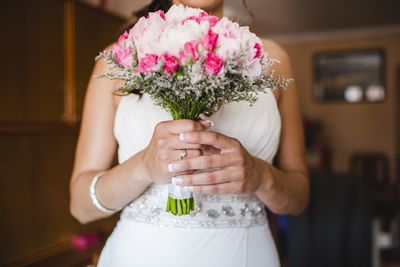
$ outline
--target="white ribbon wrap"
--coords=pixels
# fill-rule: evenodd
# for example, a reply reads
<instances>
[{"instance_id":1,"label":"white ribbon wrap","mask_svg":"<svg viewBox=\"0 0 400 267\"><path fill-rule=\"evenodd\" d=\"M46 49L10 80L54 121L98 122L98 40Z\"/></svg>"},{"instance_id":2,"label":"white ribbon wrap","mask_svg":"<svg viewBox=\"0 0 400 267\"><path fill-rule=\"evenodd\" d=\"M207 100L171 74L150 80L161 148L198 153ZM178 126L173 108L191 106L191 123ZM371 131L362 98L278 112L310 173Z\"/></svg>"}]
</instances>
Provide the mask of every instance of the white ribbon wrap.
<instances>
[{"instance_id":1,"label":"white ribbon wrap","mask_svg":"<svg viewBox=\"0 0 400 267\"><path fill-rule=\"evenodd\" d=\"M186 186L178 185L178 179L173 179L176 177L172 177L171 182L169 185L168 190L168 194L171 198L176 199L188 199L193 197L193 191L188 188L190 187Z\"/></svg>"}]
</instances>

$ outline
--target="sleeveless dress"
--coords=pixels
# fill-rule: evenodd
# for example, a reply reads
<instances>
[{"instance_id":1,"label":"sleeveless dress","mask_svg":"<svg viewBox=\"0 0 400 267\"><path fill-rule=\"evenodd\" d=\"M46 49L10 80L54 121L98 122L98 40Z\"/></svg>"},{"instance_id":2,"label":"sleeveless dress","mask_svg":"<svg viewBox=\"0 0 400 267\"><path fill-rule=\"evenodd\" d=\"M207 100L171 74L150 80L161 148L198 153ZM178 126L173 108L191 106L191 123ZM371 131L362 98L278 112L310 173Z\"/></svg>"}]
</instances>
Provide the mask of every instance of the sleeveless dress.
<instances>
[{"instance_id":1,"label":"sleeveless dress","mask_svg":"<svg viewBox=\"0 0 400 267\"><path fill-rule=\"evenodd\" d=\"M175 216L165 211L165 207L168 194L168 185L160 185L152 184L137 198L123 209L116 226L103 248L99 260L98 266L103 267L147 266L152 267L206 267L210 266L223 267L275 267L280 266L278 255L270 230L264 205L255 195L229 195L225 194L205 195L195 195L195 202L200 203L194 212L185 216ZM267 88L266 93L261 93L256 103L250 106L248 102L236 102L222 105L219 110L208 118L214 122L212 130L238 139L249 153L271 163L278 148L281 129L281 119L275 97L271 90ZM118 145L118 160L120 164L147 146L151 138L155 126L158 122L171 119L168 112L153 104L149 95L143 94L141 98L133 94L122 97L115 113L114 132Z\"/></svg>"}]
</instances>

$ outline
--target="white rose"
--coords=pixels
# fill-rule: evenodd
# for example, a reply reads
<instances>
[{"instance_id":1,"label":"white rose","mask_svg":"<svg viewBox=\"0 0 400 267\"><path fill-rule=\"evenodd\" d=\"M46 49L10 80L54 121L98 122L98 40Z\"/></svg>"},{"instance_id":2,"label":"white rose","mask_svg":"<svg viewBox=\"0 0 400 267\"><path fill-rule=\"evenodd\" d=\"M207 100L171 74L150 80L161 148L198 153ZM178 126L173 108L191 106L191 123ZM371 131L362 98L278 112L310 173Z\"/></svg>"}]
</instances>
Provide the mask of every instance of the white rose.
<instances>
[{"instance_id":1,"label":"white rose","mask_svg":"<svg viewBox=\"0 0 400 267\"><path fill-rule=\"evenodd\" d=\"M237 23L231 21L225 17L221 19L212 29L214 32L224 36L227 38L233 39L237 39L236 40L240 38L241 30L241 29Z\"/></svg>"},{"instance_id":2,"label":"white rose","mask_svg":"<svg viewBox=\"0 0 400 267\"><path fill-rule=\"evenodd\" d=\"M160 45L154 37L150 35L145 35L136 44L137 53L139 58L141 58L145 56L147 54L156 54L158 55L159 54L154 51L159 51L160 49Z\"/></svg>"},{"instance_id":3,"label":"white rose","mask_svg":"<svg viewBox=\"0 0 400 267\"><path fill-rule=\"evenodd\" d=\"M251 82L254 82L258 80L263 71L262 65L261 64L259 60L254 60L250 63L252 64L249 64L247 69L243 71L243 75L248 78Z\"/></svg>"},{"instance_id":4,"label":"white rose","mask_svg":"<svg viewBox=\"0 0 400 267\"><path fill-rule=\"evenodd\" d=\"M217 47L216 54L224 60L228 59L237 59L240 53L242 40L240 39L241 35L241 30L238 24L230 21L230 20L224 17L212 28L213 32L219 35L217 43Z\"/></svg>"},{"instance_id":5,"label":"white rose","mask_svg":"<svg viewBox=\"0 0 400 267\"><path fill-rule=\"evenodd\" d=\"M144 35L149 34L153 35L158 36L166 26L166 22L157 14L153 13L146 19L145 17L141 17L137 23L135 25L130 31L129 33L129 37L135 42L141 39Z\"/></svg>"},{"instance_id":6,"label":"white rose","mask_svg":"<svg viewBox=\"0 0 400 267\"><path fill-rule=\"evenodd\" d=\"M225 61L227 59L238 59L240 52L240 42L238 42L224 36L219 35L217 43L217 48L215 52L217 55Z\"/></svg>"},{"instance_id":7,"label":"white rose","mask_svg":"<svg viewBox=\"0 0 400 267\"><path fill-rule=\"evenodd\" d=\"M170 25L162 32L158 41L159 44L157 53L161 54L167 52L173 56L178 57L181 50L182 50L185 43L190 41L197 40L204 34L205 30L203 26L199 24L194 21L187 21L184 25L180 24L174 24Z\"/></svg>"},{"instance_id":8,"label":"white rose","mask_svg":"<svg viewBox=\"0 0 400 267\"><path fill-rule=\"evenodd\" d=\"M169 23L179 23L183 21L185 19L191 16L198 16L202 10L197 8L185 7L181 4L177 5L174 5L169 9L167 13L165 13L165 20Z\"/></svg>"},{"instance_id":9,"label":"white rose","mask_svg":"<svg viewBox=\"0 0 400 267\"><path fill-rule=\"evenodd\" d=\"M193 64L191 70L190 75L191 83L194 84L200 81L205 77L204 74L204 68L202 64L198 61L197 62Z\"/></svg>"}]
</instances>

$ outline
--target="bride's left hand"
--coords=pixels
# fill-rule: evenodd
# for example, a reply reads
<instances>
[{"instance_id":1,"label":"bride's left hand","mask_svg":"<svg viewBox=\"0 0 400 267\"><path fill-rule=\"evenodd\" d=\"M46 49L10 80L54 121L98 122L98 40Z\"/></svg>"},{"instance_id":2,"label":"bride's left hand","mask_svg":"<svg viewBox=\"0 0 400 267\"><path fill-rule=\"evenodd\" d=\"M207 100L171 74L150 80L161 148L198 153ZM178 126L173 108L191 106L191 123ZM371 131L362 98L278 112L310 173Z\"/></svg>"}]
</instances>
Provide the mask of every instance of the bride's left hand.
<instances>
[{"instance_id":1,"label":"bride's left hand","mask_svg":"<svg viewBox=\"0 0 400 267\"><path fill-rule=\"evenodd\" d=\"M200 131L198 132L187 132L180 135L180 139L185 142L195 144L202 144L206 148L206 152L202 156L174 161L169 164L168 168L171 172L175 172L180 178L180 184L193 187L193 191L211 194L221 193L224 194L230 194L253 193L260 187L263 182L260 170L260 159L256 158L250 154L248 152L237 139L212 131ZM204 170L207 169L215 169L203 172L186 174L188 170Z\"/></svg>"}]
</instances>

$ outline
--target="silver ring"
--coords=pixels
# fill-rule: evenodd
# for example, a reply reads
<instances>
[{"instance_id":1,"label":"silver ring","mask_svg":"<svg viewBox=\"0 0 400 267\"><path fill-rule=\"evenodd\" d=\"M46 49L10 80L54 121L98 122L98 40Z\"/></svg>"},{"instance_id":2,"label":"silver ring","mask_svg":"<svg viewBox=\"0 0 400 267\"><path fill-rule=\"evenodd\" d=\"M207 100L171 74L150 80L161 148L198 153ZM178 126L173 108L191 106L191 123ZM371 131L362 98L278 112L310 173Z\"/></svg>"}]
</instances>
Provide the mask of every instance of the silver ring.
<instances>
[{"instance_id":1,"label":"silver ring","mask_svg":"<svg viewBox=\"0 0 400 267\"><path fill-rule=\"evenodd\" d=\"M180 158L181 160L185 158L187 156L187 152L186 149L181 149L182 151L181 155L180 153Z\"/></svg>"}]
</instances>

